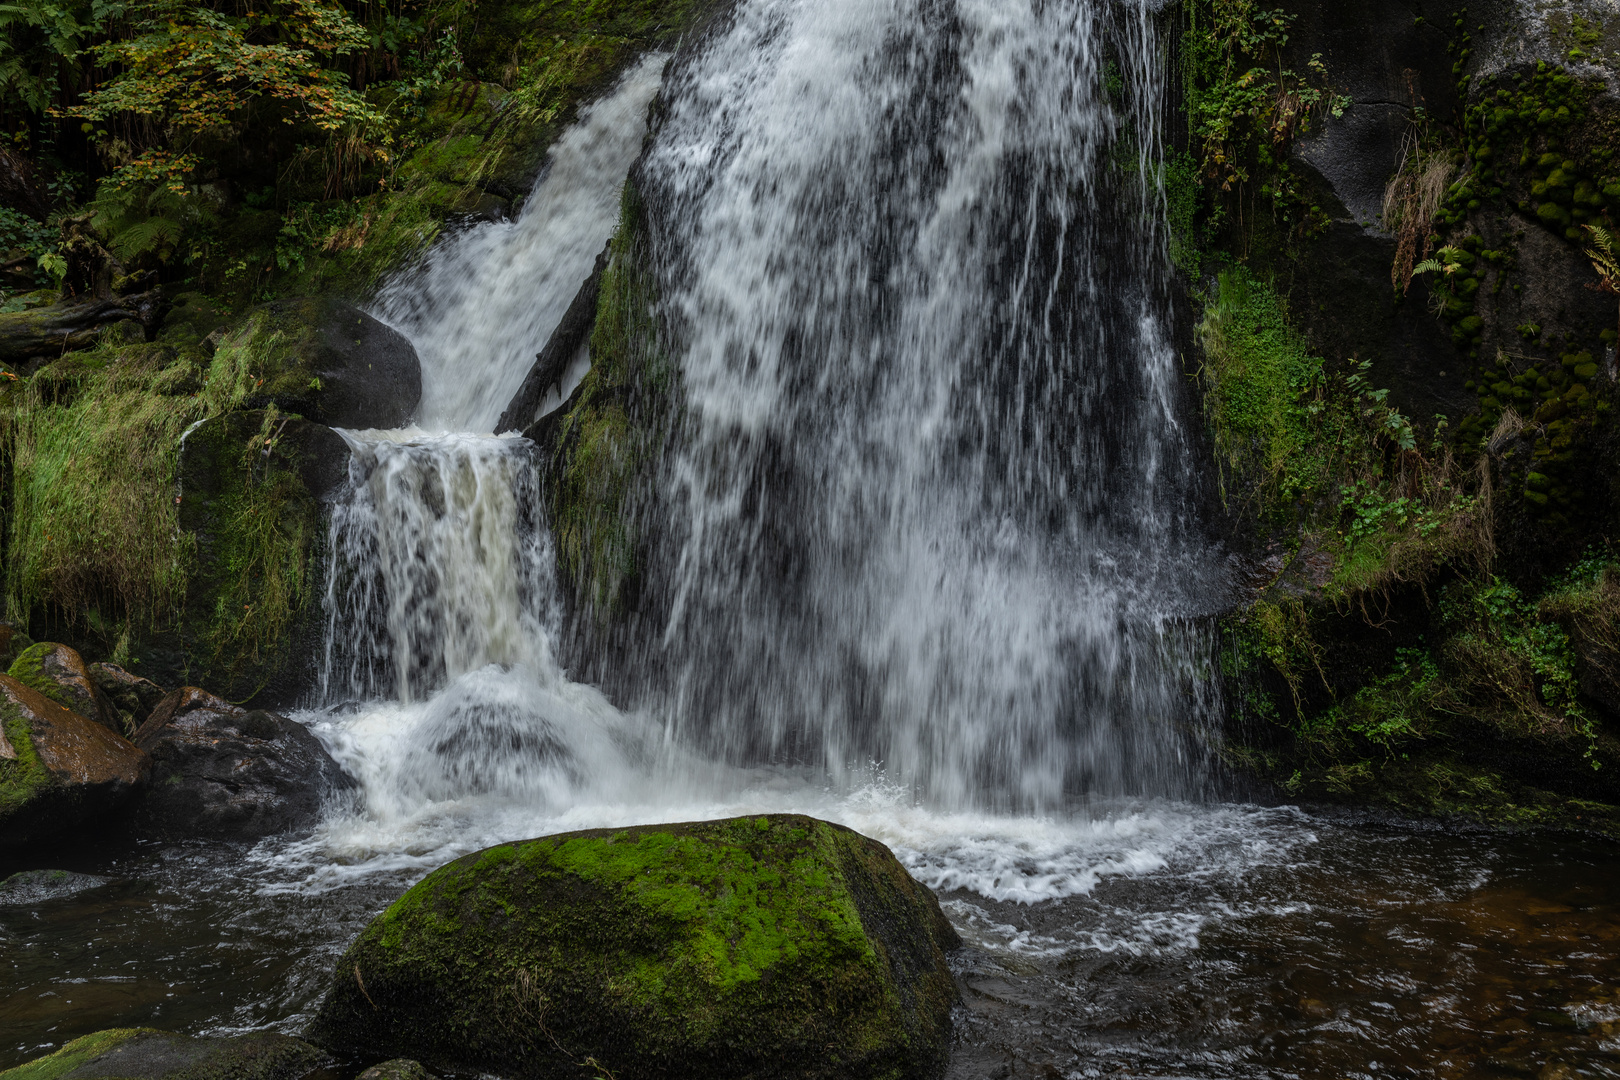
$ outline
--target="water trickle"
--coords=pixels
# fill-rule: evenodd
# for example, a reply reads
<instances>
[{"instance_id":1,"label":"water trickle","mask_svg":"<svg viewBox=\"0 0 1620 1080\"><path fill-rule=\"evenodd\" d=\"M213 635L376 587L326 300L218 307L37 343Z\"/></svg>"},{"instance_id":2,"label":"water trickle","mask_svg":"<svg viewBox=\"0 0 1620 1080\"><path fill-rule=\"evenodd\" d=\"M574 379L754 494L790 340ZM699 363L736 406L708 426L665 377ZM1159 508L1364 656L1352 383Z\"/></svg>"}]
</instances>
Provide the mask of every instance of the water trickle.
<instances>
[{"instance_id":1,"label":"water trickle","mask_svg":"<svg viewBox=\"0 0 1620 1080\"><path fill-rule=\"evenodd\" d=\"M1193 791L1198 771L1174 725L1189 720L1202 649L1179 621L1202 605L1197 579L1214 579L1188 516L1194 469L1176 419L1176 363L1167 325L1157 148L1164 74L1149 4L1087 0L1019 5L987 0L754 0L671 72L648 155L638 170L665 333L683 376L678 433L657 493L661 547L650 560L655 614L626 670L602 673L627 698L666 718L673 735L732 761L797 761L838 775L875 759L928 798L948 804L1051 809L1080 794Z\"/></svg>"}]
</instances>

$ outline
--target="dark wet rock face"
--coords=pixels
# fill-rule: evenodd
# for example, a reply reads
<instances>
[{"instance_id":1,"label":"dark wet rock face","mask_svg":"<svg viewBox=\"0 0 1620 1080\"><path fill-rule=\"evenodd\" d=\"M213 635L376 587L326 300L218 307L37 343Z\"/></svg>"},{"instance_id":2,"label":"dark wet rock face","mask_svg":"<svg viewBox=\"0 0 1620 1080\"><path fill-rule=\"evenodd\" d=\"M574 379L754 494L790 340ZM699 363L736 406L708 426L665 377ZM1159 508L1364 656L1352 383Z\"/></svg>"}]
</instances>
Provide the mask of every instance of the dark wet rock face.
<instances>
[{"instance_id":1,"label":"dark wet rock face","mask_svg":"<svg viewBox=\"0 0 1620 1080\"><path fill-rule=\"evenodd\" d=\"M330 297L286 299L250 311L238 327L218 338L217 351L248 350L264 371L264 378L245 403L250 410L274 406L334 427L355 429L404 427L415 411L421 396L421 372L414 348L403 335L349 304Z\"/></svg>"},{"instance_id":2,"label":"dark wet rock face","mask_svg":"<svg viewBox=\"0 0 1620 1080\"><path fill-rule=\"evenodd\" d=\"M135 743L151 758L151 777L134 814L136 828L146 835L253 839L313 827L328 794L354 785L311 733L295 721L264 710L245 710L192 686L174 691L161 702L135 736Z\"/></svg>"},{"instance_id":3,"label":"dark wet rock face","mask_svg":"<svg viewBox=\"0 0 1620 1080\"><path fill-rule=\"evenodd\" d=\"M41 642L23 651L11 665L8 674L61 705L120 734L126 733L118 710L94 680L87 666L78 652L59 643Z\"/></svg>"},{"instance_id":4,"label":"dark wet rock face","mask_svg":"<svg viewBox=\"0 0 1620 1080\"><path fill-rule=\"evenodd\" d=\"M298 1080L322 1063L324 1055L316 1048L288 1036L269 1032L236 1037L197 1038L151 1029L112 1029L81 1037L51 1055L0 1074L6 1080L100 1080L104 1078L126 1080Z\"/></svg>"},{"instance_id":5,"label":"dark wet rock face","mask_svg":"<svg viewBox=\"0 0 1620 1080\"><path fill-rule=\"evenodd\" d=\"M0 846L16 845L54 834L116 807L133 794L145 771L146 757L128 741L107 728L68 709L9 675L0 676Z\"/></svg>"},{"instance_id":6,"label":"dark wet rock face","mask_svg":"<svg viewBox=\"0 0 1620 1080\"><path fill-rule=\"evenodd\" d=\"M28 906L69 897L107 884L116 879L93 875L53 869L41 869L18 872L0 881L0 906Z\"/></svg>"},{"instance_id":7,"label":"dark wet rock face","mask_svg":"<svg viewBox=\"0 0 1620 1080\"><path fill-rule=\"evenodd\" d=\"M166 691L151 680L132 674L117 664L102 662L89 665L88 674L95 684L120 713L133 731L148 718L155 707L165 697Z\"/></svg>"},{"instance_id":8,"label":"dark wet rock face","mask_svg":"<svg viewBox=\"0 0 1620 1080\"><path fill-rule=\"evenodd\" d=\"M573 833L489 848L436 870L372 923L342 958L309 1038L362 1059L405 1053L439 1070L530 1078L575 1078L587 1057L618 1080L651 1080L656 1077L933 1077L944 1067L956 990L945 955L960 942L931 892L914 880L883 845L844 828L796 814Z\"/></svg>"}]
</instances>

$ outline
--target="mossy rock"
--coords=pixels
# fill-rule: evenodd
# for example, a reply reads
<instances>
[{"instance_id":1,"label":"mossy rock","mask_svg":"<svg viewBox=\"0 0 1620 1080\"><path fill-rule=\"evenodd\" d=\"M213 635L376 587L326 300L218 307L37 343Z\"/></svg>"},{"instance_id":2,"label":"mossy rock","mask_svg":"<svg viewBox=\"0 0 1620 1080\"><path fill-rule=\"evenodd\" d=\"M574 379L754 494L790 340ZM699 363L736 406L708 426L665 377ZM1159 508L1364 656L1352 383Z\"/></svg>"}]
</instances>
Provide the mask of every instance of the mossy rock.
<instances>
[{"instance_id":1,"label":"mossy rock","mask_svg":"<svg viewBox=\"0 0 1620 1080\"><path fill-rule=\"evenodd\" d=\"M89 719L67 709L10 676L0 674L0 847L19 845L60 831L117 807L135 791L145 774L146 757L126 740Z\"/></svg>"},{"instance_id":2,"label":"mossy rock","mask_svg":"<svg viewBox=\"0 0 1620 1080\"><path fill-rule=\"evenodd\" d=\"M403 335L347 303L331 297L282 299L251 310L217 345L209 381L232 380L237 388L230 404L253 410L273 405L280 410L340 428L392 428L404 426L414 413L421 397L421 370L413 347Z\"/></svg>"},{"instance_id":3,"label":"mossy rock","mask_svg":"<svg viewBox=\"0 0 1620 1080\"><path fill-rule=\"evenodd\" d=\"M0 1073L0 1080L41 1080L111 1078L126 1080L297 1080L322 1063L323 1055L316 1048L288 1036L273 1033L221 1038L195 1038L147 1028L106 1029L74 1040L53 1054Z\"/></svg>"},{"instance_id":4,"label":"mossy rock","mask_svg":"<svg viewBox=\"0 0 1620 1080\"><path fill-rule=\"evenodd\" d=\"M185 611L174 629L142 636L131 649L142 658L141 673L162 685L202 684L231 700L273 706L296 699L308 688L321 631L317 595L328 501L348 474L348 446L333 429L270 410L231 412L199 423L185 435L178 459L179 525L194 546L194 559L189 567Z\"/></svg>"},{"instance_id":5,"label":"mossy rock","mask_svg":"<svg viewBox=\"0 0 1620 1080\"><path fill-rule=\"evenodd\" d=\"M68 646L51 642L42 642L25 649L8 668L9 675L71 711L95 721L115 732L126 734L118 711L94 681L80 654Z\"/></svg>"},{"instance_id":6,"label":"mossy rock","mask_svg":"<svg viewBox=\"0 0 1620 1080\"><path fill-rule=\"evenodd\" d=\"M308 1037L340 1053L370 1059L405 1054L444 1071L494 1073L515 1079L579 1077L582 1060L621 1080L661 1077L930 1077L945 1066L956 989L944 954L960 943L931 893L912 878L884 846L843 827L796 814L572 833L492 847L437 869L374 921L344 955Z\"/></svg>"}]
</instances>

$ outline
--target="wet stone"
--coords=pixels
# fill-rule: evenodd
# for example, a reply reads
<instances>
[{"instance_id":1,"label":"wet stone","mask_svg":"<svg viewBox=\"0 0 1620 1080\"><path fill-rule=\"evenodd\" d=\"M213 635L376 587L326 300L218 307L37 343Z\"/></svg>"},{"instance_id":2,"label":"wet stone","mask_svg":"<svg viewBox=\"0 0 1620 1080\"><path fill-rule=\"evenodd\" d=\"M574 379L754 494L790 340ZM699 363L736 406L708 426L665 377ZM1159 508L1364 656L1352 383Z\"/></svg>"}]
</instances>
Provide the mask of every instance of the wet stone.
<instances>
[{"instance_id":1,"label":"wet stone","mask_svg":"<svg viewBox=\"0 0 1620 1080\"><path fill-rule=\"evenodd\" d=\"M435 1076L417 1061L406 1058L397 1058L373 1066L360 1073L356 1080L436 1080Z\"/></svg>"},{"instance_id":2,"label":"wet stone","mask_svg":"<svg viewBox=\"0 0 1620 1080\"><path fill-rule=\"evenodd\" d=\"M184 687L165 696L136 734L135 744L151 757L151 776L134 813L136 828L143 834L172 837L255 838L313 827L329 794L353 788L353 783L306 727L288 718L263 710L244 710L196 687Z\"/></svg>"},{"instance_id":3,"label":"wet stone","mask_svg":"<svg viewBox=\"0 0 1620 1080\"><path fill-rule=\"evenodd\" d=\"M40 869L18 872L0 881L0 906L32 905L69 897L107 884L116 879L55 869Z\"/></svg>"},{"instance_id":4,"label":"wet stone","mask_svg":"<svg viewBox=\"0 0 1620 1080\"><path fill-rule=\"evenodd\" d=\"M119 711L97 684L78 651L60 643L40 642L23 651L11 665L8 674L66 708L120 734L126 734Z\"/></svg>"},{"instance_id":5,"label":"wet stone","mask_svg":"<svg viewBox=\"0 0 1620 1080\"><path fill-rule=\"evenodd\" d=\"M134 793L145 772L146 758L132 743L101 725L61 705L9 675L0 675L0 846L20 844L61 831L113 809Z\"/></svg>"}]
</instances>

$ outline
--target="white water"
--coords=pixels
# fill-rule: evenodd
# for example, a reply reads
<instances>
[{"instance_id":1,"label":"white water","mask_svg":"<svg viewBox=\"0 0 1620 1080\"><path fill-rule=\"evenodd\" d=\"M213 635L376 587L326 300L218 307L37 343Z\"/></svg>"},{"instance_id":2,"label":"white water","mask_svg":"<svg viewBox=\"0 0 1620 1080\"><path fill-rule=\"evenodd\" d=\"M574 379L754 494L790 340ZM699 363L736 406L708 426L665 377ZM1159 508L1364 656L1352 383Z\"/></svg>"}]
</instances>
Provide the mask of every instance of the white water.
<instances>
[{"instance_id":1,"label":"white water","mask_svg":"<svg viewBox=\"0 0 1620 1080\"><path fill-rule=\"evenodd\" d=\"M612 233L618 217L620 194L626 174L642 147L648 107L659 87L667 54L650 54L625 76L617 90L587 110L556 142L541 178L515 222L481 224L437 245L417 272L402 275L382 291L372 313L410 338L422 362L423 396L417 424L426 430L491 432Z\"/></svg>"},{"instance_id":2,"label":"white water","mask_svg":"<svg viewBox=\"0 0 1620 1080\"><path fill-rule=\"evenodd\" d=\"M1301 838L1265 813L1117 796L1192 791L1199 773L1173 723L1186 721L1198 644L1175 633L1195 550L1180 519L1182 457L1169 388L1175 364L1156 313L1162 247L1152 155L1128 132L1155 129L1161 76L1148 11L1138 4L744 0L736 17L674 74L644 170L666 326L681 351L687 415L659 495L674 547L632 672L614 671L619 701L570 679L558 657L564 628L535 466L525 441L486 435L605 242L664 62L650 57L562 138L519 223L481 226L448 241L385 294L378 312L414 340L425 369L422 420L411 431L351 433L353 498L334 517L322 710L303 715L362 784L359 806L335 813L311 839L273 850L309 889L379 872L419 873L489 843L566 829L783 811L813 812L884 840L928 885L1022 903L1088 893L1102 880L1196 866L1216 851L1263 863ZM1196 940L1196 919L1111 931L1120 948ZM1123 96L1105 93L1106 53L1130 72Z\"/></svg>"}]
</instances>

